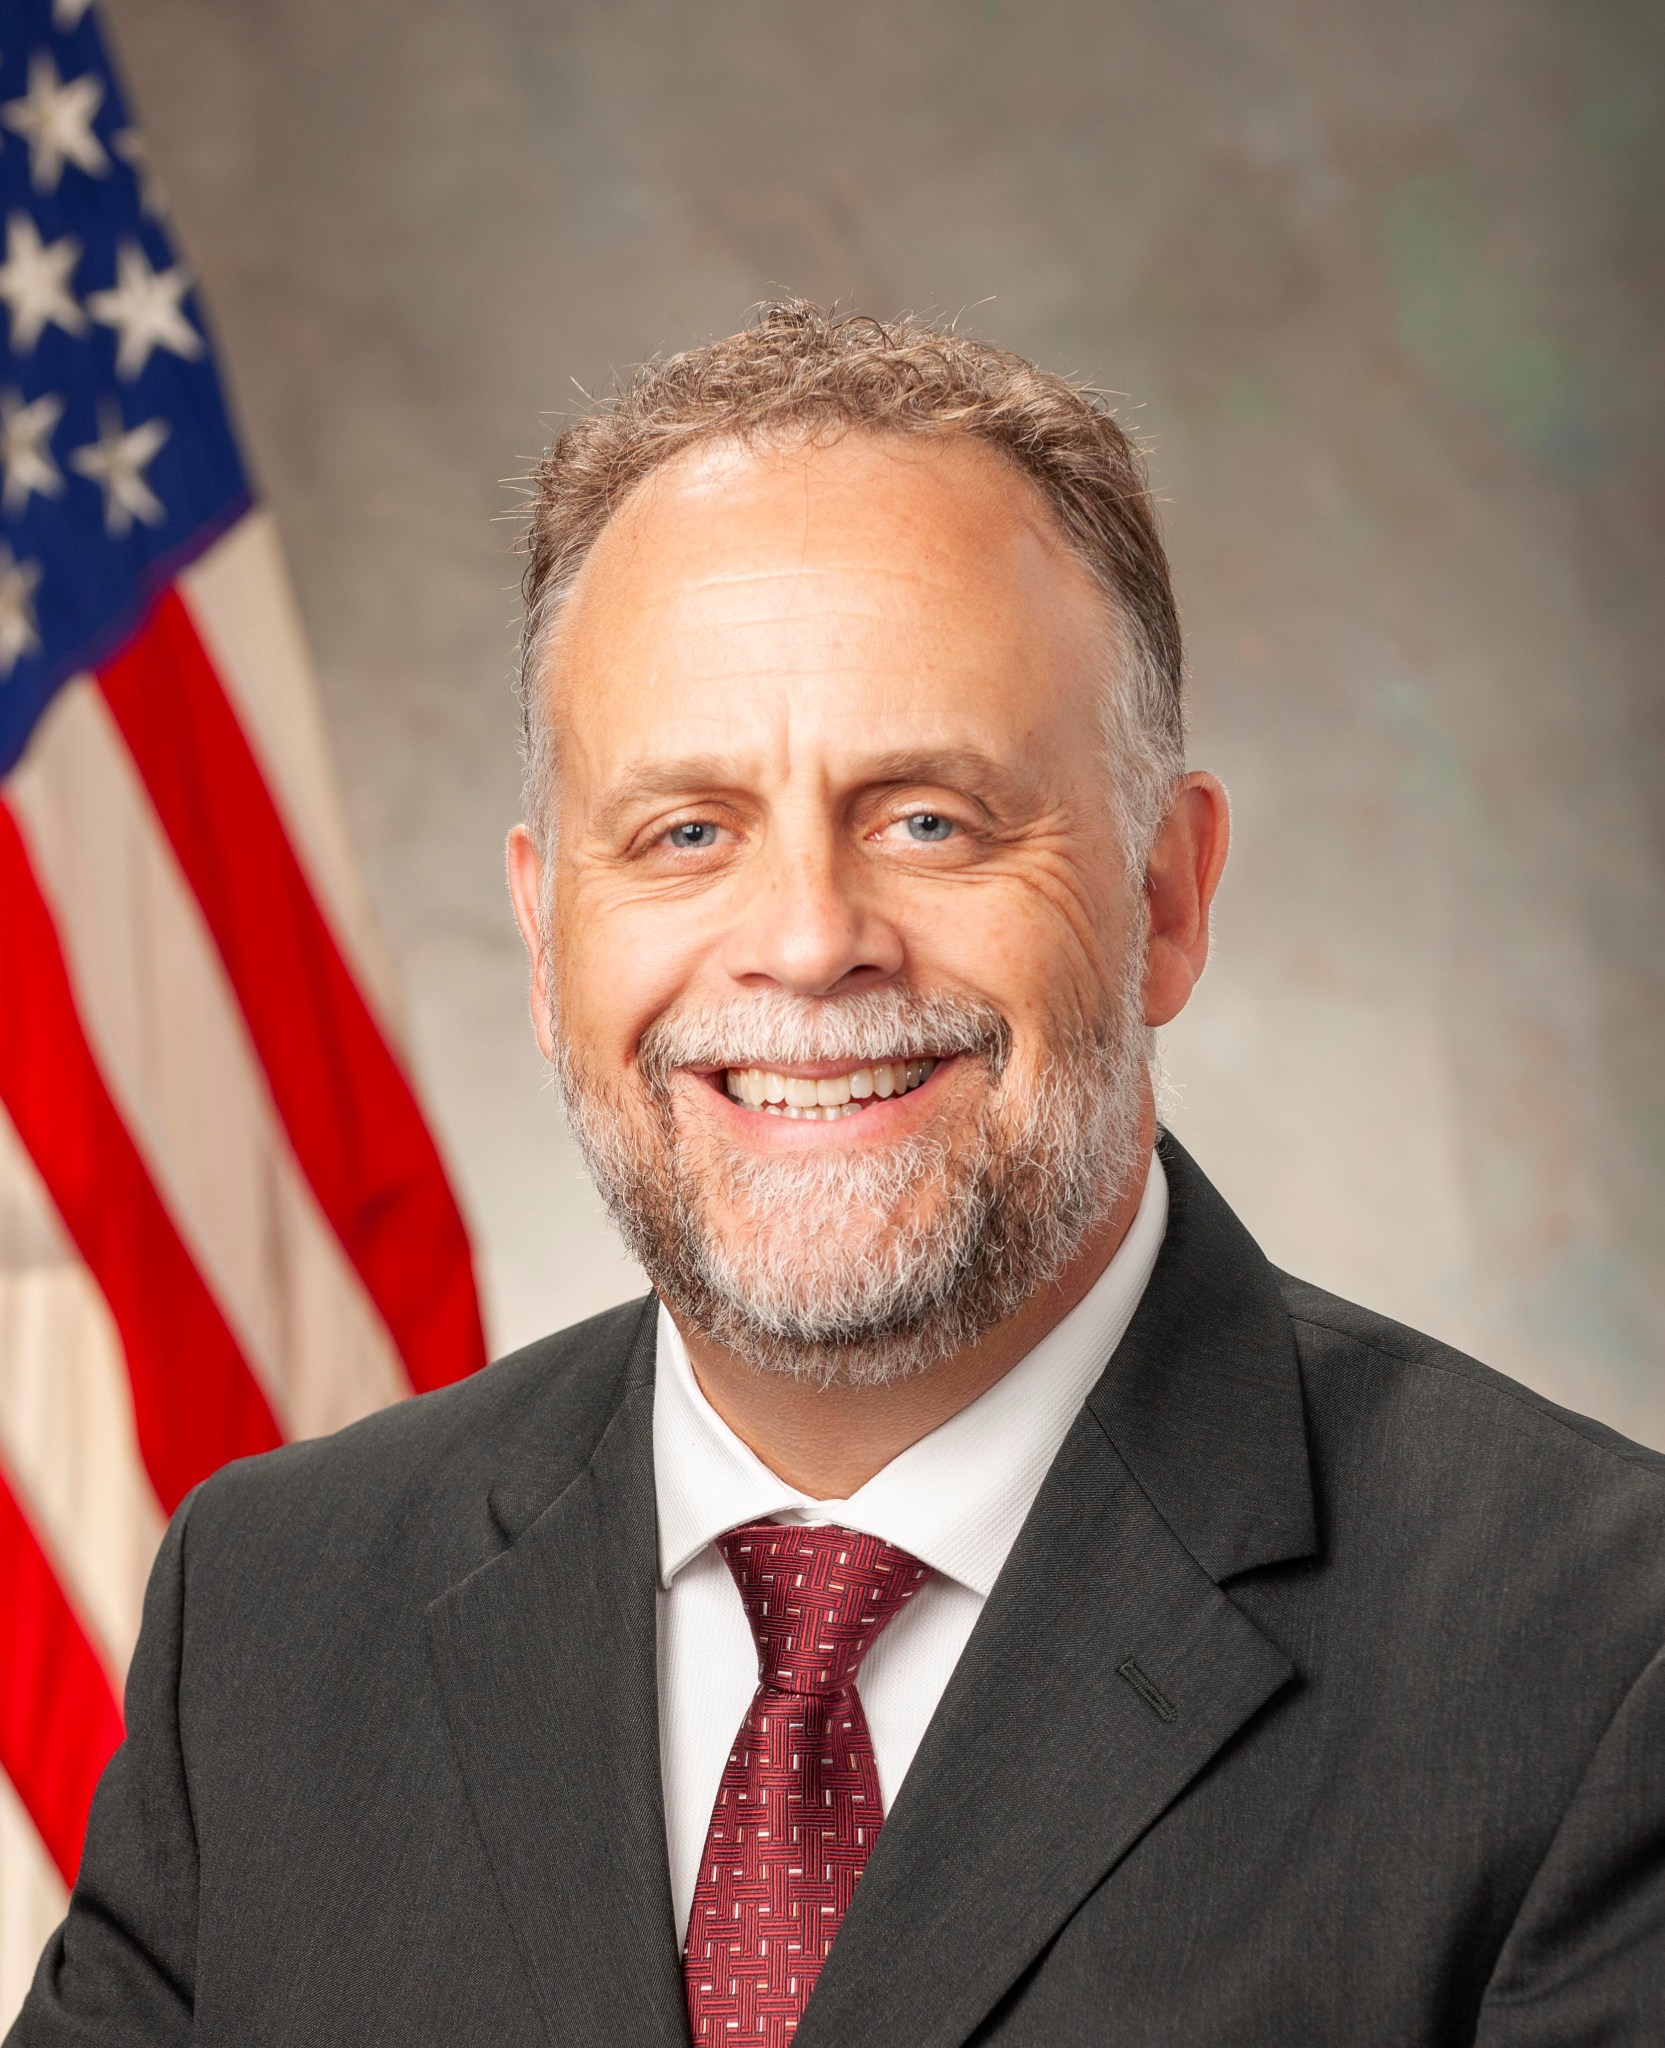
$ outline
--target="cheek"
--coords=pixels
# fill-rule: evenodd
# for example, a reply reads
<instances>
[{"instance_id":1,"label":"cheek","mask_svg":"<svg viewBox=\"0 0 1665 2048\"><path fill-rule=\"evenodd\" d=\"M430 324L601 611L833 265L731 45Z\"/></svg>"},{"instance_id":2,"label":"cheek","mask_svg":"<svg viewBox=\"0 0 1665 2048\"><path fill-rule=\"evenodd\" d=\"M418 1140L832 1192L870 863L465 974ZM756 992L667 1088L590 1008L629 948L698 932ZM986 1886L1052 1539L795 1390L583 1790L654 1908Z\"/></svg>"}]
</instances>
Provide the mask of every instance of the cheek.
<instances>
[{"instance_id":1,"label":"cheek","mask_svg":"<svg viewBox=\"0 0 1665 2048\"><path fill-rule=\"evenodd\" d=\"M704 952L691 920L663 908L621 901L604 890L579 885L557 898L554 926L554 972L566 1036L594 1065L612 1071L629 1068L647 1028L688 991Z\"/></svg>"},{"instance_id":2,"label":"cheek","mask_svg":"<svg viewBox=\"0 0 1665 2048\"><path fill-rule=\"evenodd\" d=\"M1039 878L1031 873L1018 882L980 880L961 889L942 891L918 927L915 955L923 982L942 977L977 991L1000 1009L1014 1028L1013 1061L1023 1059L1025 1041L1049 1041L1061 1029L1099 1018L1116 983L1127 929L1126 917L1074 885L1073 874Z\"/></svg>"}]
</instances>

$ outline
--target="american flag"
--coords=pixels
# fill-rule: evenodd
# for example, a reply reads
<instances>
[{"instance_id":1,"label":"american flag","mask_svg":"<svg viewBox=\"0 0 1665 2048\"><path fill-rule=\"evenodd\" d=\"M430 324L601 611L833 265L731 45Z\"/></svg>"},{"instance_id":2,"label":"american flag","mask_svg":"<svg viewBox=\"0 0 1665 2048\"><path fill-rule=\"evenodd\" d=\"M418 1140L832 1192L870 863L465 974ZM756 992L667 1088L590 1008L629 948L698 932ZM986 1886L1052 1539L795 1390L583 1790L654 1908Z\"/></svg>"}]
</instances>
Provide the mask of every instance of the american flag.
<instances>
[{"instance_id":1,"label":"american flag","mask_svg":"<svg viewBox=\"0 0 1665 2048\"><path fill-rule=\"evenodd\" d=\"M138 1627L143 1584L166 1517L191 1486L227 1459L338 1426L405 1393L453 1381L483 1361L469 1246L437 1153L388 1034L393 1001L342 829L303 647L271 525L251 497L196 300L88 0L0 0L0 1059L0 2028L15 2008L76 1870L92 1788L121 1731L120 1688Z\"/></svg>"}]
</instances>

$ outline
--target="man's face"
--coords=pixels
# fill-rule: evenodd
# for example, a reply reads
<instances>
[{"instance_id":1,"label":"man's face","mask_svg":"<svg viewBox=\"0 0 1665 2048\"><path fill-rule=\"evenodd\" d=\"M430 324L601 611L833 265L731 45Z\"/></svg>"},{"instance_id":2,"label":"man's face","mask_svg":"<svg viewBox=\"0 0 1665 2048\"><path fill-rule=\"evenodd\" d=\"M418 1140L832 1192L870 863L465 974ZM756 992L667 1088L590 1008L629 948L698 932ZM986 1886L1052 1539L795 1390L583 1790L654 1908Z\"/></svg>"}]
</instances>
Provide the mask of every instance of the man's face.
<instances>
[{"instance_id":1,"label":"man's face","mask_svg":"<svg viewBox=\"0 0 1665 2048\"><path fill-rule=\"evenodd\" d=\"M994 453L968 440L901 441L851 434L829 446L766 451L697 449L651 477L611 520L582 571L548 664L559 762L558 825L544 931L520 888L540 985L534 1008L593 1169L653 1277L677 1307L759 1362L821 1372L904 1370L1010 1311L1070 1253L1141 1163L1150 1128L1142 1028L1143 898L1127 877L1103 750L1099 703L1112 648L1103 599L1059 539L1038 491Z\"/></svg>"}]
</instances>

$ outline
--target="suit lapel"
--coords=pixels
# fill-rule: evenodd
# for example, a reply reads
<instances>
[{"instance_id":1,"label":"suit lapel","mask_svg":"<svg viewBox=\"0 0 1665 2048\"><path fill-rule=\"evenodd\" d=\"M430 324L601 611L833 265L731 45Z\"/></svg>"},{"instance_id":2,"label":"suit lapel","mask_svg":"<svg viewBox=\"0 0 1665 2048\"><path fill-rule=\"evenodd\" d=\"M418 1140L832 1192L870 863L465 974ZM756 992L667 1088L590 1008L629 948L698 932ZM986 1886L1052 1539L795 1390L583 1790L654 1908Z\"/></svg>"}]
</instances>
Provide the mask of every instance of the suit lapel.
<instances>
[{"instance_id":1,"label":"suit lapel","mask_svg":"<svg viewBox=\"0 0 1665 2048\"><path fill-rule=\"evenodd\" d=\"M668 1880L658 1744L655 1600L657 1565L651 1442L653 1318L644 1313L613 1411L588 1461L538 1513L524 1458L494 1488L492 1510L512 1543L428 1609L430 1647L459 1764L552 2044L605 2041L620 2048L662 2048L686 2042L686 2020Z\"/></svg>"},{"instance_id":2,"label":"suit lapel","mask_svg":"<svg viewBox=\"0 0 1665 2048\"><path fill-rule=\"evenodd\" d=\"M1137 1317L1055 1462L906 1778L796 2037L798 2048L945 2048L964 2040L1079 1905L1220 1750L1294 1675L1293 1665L1218 1585L1228 1575L1309 1553L1314 1540L1299 1384L1288 1320L1265 1260L1177 1145L1163 1141L1172 1200L1165 1248Z\"/></svg>"}]
</instances>

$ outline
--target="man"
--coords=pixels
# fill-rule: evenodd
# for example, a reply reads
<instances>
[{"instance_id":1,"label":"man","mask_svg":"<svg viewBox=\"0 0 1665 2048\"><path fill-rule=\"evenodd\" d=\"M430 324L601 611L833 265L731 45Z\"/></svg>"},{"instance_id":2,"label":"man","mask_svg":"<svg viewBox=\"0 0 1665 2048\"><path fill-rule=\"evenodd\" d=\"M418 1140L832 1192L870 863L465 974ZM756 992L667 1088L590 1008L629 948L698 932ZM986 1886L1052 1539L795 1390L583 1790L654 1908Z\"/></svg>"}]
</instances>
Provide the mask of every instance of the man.
<instances>
[{"instance_id":1,"label":"man","mask_svg":"<svg viewBox=\"0 0 1665 2048\"><path fill-rule=\"evenodd\" d=\"M1228 827L1219 784L1183 766L1177 617L1137 455L1100 402L1014 357L917 325L842 321L794 302L740 336L655 365L557 443L537 474L527 580L527 820L508 850L538 1029L590 1167L658 1294L533 1346L460 1387L216 1476L180 1511L158 1562L128 1696L129 1736L99 1790L77 1892L12 2039L19 2043L758 2043L802 2048L1472 2042L1512 2048L1665 2041L1665 1462L1412 1333L1276 1273L1154 1114L1149 1044L1201 975Z\"/></svg>"}]
</instances>

